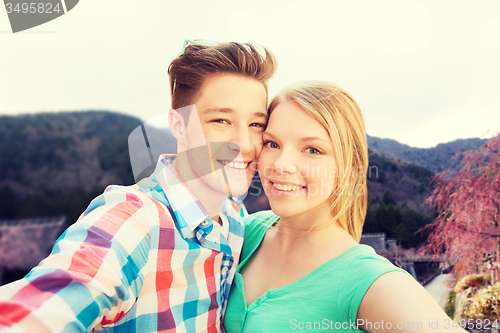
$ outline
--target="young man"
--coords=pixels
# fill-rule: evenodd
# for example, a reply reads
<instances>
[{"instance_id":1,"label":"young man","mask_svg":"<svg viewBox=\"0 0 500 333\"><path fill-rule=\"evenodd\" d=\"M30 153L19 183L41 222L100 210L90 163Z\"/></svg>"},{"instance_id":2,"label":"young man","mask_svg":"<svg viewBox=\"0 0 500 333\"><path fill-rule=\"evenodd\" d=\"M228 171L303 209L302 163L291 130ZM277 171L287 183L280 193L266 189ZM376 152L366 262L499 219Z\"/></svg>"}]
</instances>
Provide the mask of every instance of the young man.
<instances>
[{"instance_id":1,"label":"young man","mask_svg":"<svg viewBox=\"0 0 500 333\"><path fill-rule=\"evenodd\" d=\"M244 228L240 214L241 195L246 192L256 169L252 164L256 162L262 143L262 132L267 120L267 79L275 72L275 59L265 50L260 52L250 44L227 43L214 46L190 45L169 67L172 95L172 109L169 114L170 129L178 141L178 156L161 155L153 175L129 187L111 186L91 203L78 221L67 230L55 245L52 254L23 279L0 288L0 331L25 332L86 332L90 330L112 332L218 332L241 249Z\"/></svg>"}]
</instances>

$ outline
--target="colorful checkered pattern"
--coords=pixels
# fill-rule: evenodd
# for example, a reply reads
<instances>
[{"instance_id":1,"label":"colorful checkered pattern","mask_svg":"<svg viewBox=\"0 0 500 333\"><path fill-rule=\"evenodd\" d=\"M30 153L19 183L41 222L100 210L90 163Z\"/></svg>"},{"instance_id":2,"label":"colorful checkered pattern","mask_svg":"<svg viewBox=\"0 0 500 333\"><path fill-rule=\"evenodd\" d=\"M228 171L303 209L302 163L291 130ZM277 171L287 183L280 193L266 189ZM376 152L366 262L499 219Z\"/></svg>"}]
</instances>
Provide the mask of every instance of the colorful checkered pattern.
<instances>
[{"instance_id":1,"label":"colorful checkered pattern","mask_svg":"<svg viewBox=\"0 0 500 333\"><path fill-rule=\"evenodd\" d=\"M227 238L220 232L221 228L213 223L208 213L170 164L176 156L162 155L153 174L132 187L112 186L94 200L76 223L69 227L56 243L50 256L44 260L24 278L0 288L0 332L141 332L219 332L231 284L239 258L243 240L244 226L241 218L246 212L240 205L242 200L233 198L226 200L221 217L229 221L229 234Z\"/></svg>"}]
</instances>

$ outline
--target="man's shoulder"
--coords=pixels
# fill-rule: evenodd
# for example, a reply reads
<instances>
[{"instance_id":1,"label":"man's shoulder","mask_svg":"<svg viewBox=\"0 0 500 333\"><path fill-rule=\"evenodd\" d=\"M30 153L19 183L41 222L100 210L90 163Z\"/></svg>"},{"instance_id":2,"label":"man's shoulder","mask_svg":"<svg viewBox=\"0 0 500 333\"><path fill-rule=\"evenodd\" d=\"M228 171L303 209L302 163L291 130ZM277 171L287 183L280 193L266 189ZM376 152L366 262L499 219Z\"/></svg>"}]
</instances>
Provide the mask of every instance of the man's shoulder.
<instances>
[{"instance_id":1,"label":"man's shoulder","mask_svg":"<svg viewBox=\"0 0 500 333\"><path fill-rule=\"evenodd\" d=\"M148 198L143 194L139 191L131 186L109 185L102 194L93 199L83 214L84 216L95 210L99 208L106 207L110 207L122 204L126 204L139 207L143 205L148 202Z\"/></svg>"},{"instance_id":2,"label":"man's shoulder","mask_svg":"<svg viewBox=\"0 0 500 333\"><path fill-rule=\"evenodd\" d=\"M95 198L91 202L80 218L79 222L93 223L92 220L102 219L105 215L108 220L111 216L115 219L127 219L132 218L137 221L140 220L144 223L150 224L159 219L161 215L166 215L170 217L168 221L173 220L169 212L165 206L146 192L135 185L129 186L109 185L102 194Z\"/></svg>"}]
</instances>

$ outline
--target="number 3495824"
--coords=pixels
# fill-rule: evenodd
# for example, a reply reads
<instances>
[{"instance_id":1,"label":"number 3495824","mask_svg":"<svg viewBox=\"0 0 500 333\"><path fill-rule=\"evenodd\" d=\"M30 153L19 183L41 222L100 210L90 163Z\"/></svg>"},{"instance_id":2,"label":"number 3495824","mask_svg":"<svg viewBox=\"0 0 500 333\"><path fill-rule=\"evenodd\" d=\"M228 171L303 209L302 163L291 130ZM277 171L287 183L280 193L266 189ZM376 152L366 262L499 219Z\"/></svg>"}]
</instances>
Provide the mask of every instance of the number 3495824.
<instances>
[{"instance_id":1,"label":"number 3495824","mask_svg":"<svg viewBox=\"0 0 500 333\"><path fill-rule=\"evenodd\" d=\"M12 3L6 3L5 5L7 9L7 13L9 14L13 12L22 13L31 13L33 14L38 13L40 14L45 13L49 14L56 13L60 13L62 10L58 2L54 7L51 3L21 3L23 4L17 3L14 7Z\"/></svg>"}]
</instances>

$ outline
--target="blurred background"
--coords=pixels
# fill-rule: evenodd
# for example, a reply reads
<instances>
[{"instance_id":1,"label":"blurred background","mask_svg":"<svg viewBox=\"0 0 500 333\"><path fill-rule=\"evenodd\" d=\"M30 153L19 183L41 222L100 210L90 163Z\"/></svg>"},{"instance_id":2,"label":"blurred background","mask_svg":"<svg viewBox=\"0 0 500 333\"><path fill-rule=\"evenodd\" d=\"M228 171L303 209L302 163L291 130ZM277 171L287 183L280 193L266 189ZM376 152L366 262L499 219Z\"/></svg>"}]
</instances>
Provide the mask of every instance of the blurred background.
<instances>
[{"instance_id":1,"label":"blurred background","mask_svg":"<svg viewBox=\"0 0 500 333\"><path fill-rule=\"evenodd\" d=\"M404 268L425 285L440 273L453 270L455 263L424 251L430 229L418 232L438 217L433 206L424 204L434 189L433 176L446 170L459 171L463 166L462 157L452 159L456 154L480 147L500 131L500 62L500 1L435 0L275 1L193 1L83 0L70 12L52 21L13 35L6 12L0 11L0 280L4 283L20 278L49 253L53 243L64 229L75 222L91 201L109 184L134 184L128 148L128 136L138 125L168 112L170 106L169 85L166 71L170 62L181 52L184 39L202 39L259 43L269 49L278 58L278 71L269 84L270 98L291 83L307 80L322 80L336 83L351 93L360 105L365 117L370 151L369 206L362 241ZM269 208L257 176L245 202L250 212ZM175 144L168 130L168 124L162 123L151 129L152 139L165 145L165 151L173 152ZM450 289L446 287L443 295L445 307Z\"/></svg>"}]
</instances>

